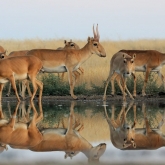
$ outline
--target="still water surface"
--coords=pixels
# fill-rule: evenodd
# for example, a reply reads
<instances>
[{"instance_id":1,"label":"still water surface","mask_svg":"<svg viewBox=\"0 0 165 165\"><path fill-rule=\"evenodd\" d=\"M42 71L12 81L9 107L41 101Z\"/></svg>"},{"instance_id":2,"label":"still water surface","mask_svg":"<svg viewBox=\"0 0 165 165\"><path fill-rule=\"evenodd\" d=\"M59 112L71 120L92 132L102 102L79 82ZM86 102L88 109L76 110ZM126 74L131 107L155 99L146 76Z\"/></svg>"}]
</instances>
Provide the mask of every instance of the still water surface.
<instances>
[{"instance_id":1,"label":"still water surface","mask_svg":"<svg viewBox=\"0 0 165 165\"><path fill-rule=\"evenodd\" d=\"M103 163L139 163L149 162L152 163L163 163L165 160L165 151L164 147L165 143L165 125L164 127L165 117L164 113L165 105L163 102L130 102L124 103L120 102L82 101L70 102L72 101L43 101L42 104L34 101L34 106L27 102L23 102L19 105L15 102L2 102L2 106L0 110L0 144L1 146L0 163L17 163L48 162L60 162L65 164L69 163L94 161L98 160ZM71 133L67 141L64 137L67 133L68 125L72 125L73 130L79 130L79 135L77 132ZM29 131L35 132L35 138L28 132L27 134L27 129L35 123L37 123L36 126L37 131L32 129ZM6 128L10 122L11 118L15 123L12 131ZM79 145L82 140L84 142L80 147ZM36 116L35 107L38 113L37 118ZM77 141L77 136L81 141ZM66 130L62 128L66 126ZM35 116L36 119L34 123Z\"/></svg>"}]
</instances>

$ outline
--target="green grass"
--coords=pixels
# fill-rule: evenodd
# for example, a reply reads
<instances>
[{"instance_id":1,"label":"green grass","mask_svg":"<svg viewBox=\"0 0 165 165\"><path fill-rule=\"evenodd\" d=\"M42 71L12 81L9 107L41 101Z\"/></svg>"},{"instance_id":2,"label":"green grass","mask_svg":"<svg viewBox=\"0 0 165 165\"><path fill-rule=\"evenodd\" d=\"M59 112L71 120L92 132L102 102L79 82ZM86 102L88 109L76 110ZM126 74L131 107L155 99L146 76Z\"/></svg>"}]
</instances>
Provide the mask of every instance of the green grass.
<instances>
[{"instance_id":1,"label":"green grass","mask_svg":"<svg viewBox=\"0 0 165 165\"><path fill-rule=\"evenodd\" d=\"M61 81L61 79L57 76L54 74L45 74L41 76L40 80L43 82L44 86L43 91L43 95L48 96L65 96L70 95L70 87L68 81ZM78 86L75 86L74 90L74 94L77 95L103 95L104 93L105 81L104 81L101 86L96 85L96 83L91 83L91 87L89 88L87 88L85 83L82 84ZM151 74L150 74L148 82L146 88L146 94L150 94L155 95L159 93L160 92L164 91L163 86L164 85L159 86L158 83L158 76L153 73ZM140 75L138 76L137 77L137 86L136 88L137 94L141 94L144 82L144 78ZM127 86L130 92L133 93L134 87L134 81L132 77L131 77L127 79ZM117 94L121 94L121 91L115 80L115 93ZM107 90L107 95L110 94L111 94L111 83L109 83ZM8 90L8 85L4 86L3 95L7 95L6 94ZM12 89L11 91L11 95L14 95L14 93ZM31 91L33 90L31 83L30 85ZM18 90L18 86L17 84L17 88Z\"/></svg>"}]
</instances>

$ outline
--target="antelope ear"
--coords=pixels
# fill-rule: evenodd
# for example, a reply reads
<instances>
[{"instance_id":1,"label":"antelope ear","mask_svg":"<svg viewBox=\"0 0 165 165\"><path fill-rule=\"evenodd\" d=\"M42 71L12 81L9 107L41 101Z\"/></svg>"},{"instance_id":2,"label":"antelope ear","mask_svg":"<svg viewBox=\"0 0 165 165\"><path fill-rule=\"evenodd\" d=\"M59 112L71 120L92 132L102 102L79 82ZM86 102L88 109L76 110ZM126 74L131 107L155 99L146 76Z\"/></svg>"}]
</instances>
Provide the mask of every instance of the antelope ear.
<instances>
[{"instance_id":1,"label":"antelope ear","mask_svg":"<svg viewBox=\"0 0 165 165\"><path fill-rule=\"evenodd\" d=\"M89 36L87 40L89 42L91 42L91 38Z\"/></svg>"},{"instance_id":2,"label":"antelope ear","mask_svg":"<svg viewBox=\"0 0 165 165\"><path fill-rule=\"evenodd\" d=\"M64 39L64 43L66 46L68 42L65 40Z\"/></svg>"},{"instance_id":3,"label":"antelope ear","mask_svg":"<svg viewBox=\"0 0 165 165\"><path fill-rule=\"evenodd\" d=\"M134 52L133 57L133 59L136 58L136 54Z\"/></svg>"},{"instance_id":4,"label":"antelope ear","mask_svg":"<svg viewBox=\"0 0 165 165\"><path fill-rule=\"evenodd\" d=\"M125 59L125 54L123 54L123 58Z\"/></svg>"}]
</instances>

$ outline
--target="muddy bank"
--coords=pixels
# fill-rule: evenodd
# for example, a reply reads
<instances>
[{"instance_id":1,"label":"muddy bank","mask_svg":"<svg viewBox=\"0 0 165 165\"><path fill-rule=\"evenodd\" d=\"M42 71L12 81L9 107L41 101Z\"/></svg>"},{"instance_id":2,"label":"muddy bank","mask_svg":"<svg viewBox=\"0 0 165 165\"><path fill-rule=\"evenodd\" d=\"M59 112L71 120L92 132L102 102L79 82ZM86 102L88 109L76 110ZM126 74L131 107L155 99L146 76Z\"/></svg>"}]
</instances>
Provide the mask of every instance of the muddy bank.
<instances>
[{"instance_id":1,"label":"muddy bank","mask_svg":"<svg viewBox=\"0 0 165 165\"><path fill-rule=\"evenodd\" d=\"M165 95L160 95L162 96L157 95L153 96L154 95L149 95L144 97L140 95L136 95L138 96L133 100L138 101L165 101ZM69 100L73 101L74 99L70 96L42 96L42 100L44 101L48 100L52 101L54 100L59 101L57 100L62 101ZM88 96L82 95L78 95L78 100L76 101L88 101L97 100L102 101L103 99L103 95L94 95ZM116 96L107 95L107 101L122 101L123 99L122 95L114 95ZM16 97L15 96L7 97L3 96L5 97L2 97L2 101L17 101ZM127 96L126 99L128 101L132 100ZM25 101L26 100L30 100L30 97L26 97ZM36 100L39 98L35 97L35 101Z\"/></svg>"}]
</instances>

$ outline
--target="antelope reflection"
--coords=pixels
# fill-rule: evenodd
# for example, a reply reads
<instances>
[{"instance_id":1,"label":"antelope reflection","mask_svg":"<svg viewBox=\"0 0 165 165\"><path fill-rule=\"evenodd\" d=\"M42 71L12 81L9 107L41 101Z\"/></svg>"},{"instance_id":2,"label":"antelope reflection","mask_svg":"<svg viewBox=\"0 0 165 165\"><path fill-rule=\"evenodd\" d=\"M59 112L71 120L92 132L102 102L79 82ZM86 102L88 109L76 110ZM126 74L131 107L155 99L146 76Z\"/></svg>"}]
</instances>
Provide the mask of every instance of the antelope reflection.
<instances>
[{"instance_id":1,"label":"antelope reflection","mask_svg":"<svg viewBox=\"0 0 165 165\"><path fill-rule=\"evenodd\" d=\"M39 120L40 119L42 119L43 114L39 115L39 118L38 117L37 118L38 114L34 106L33 102L31 102L31 106L33 110L33 119L30 121L26 122L22 122L18 120L18 122L16 122L16 117L18 109L20 103L18 102L14 112L10 120L10 121L4 119L4 116L2 110L2 106L0 109L0 141L1 151L3 151L3 148L7 149L7 146L5 145L9 145L14 148L25 149L27 149L36 145L41 142L42 138L42 134L41 134L36 126L36 124ZM40 109L41 107L41 102L40 104ZM23 104L22 105L23 107Z\"/></svg>"},{"instance_id":2,"label":"antelope reflection","mask_svg":"<svg viewBox=\"0 0 165 165\"><path fill-rule=\"evenodd\" d=\"M76 155L80 152L84 153L88 159L88 161L99 161L99 158L102 156L106 149L106 144L102 143L97 146L93 147L87 140L80 135L80 133L84 127L76 120L73 109L74 109L75 102L71 102L70 115L69 117L68 126L66 127L62 119L62 126L64 127L59 128L59 124L56 128L44 128L39 130L36 125L40 118L41 121L43 117L43 113L37 118L37 112L35 108L33 102L26 113L25 104L22 104L20 113L19 114L19 122L15 122L16 118L17 111L20 103L18 103L10 122L4 119L2 111L0 111L1 116L1 121L4 120L2 125L0 125L0 143L4 150L7 144L13 148L26 149L37 152L58 151L64 151L65 153L64 158L70 157L71 158ZM33 119L29 123L29 112L32 106L33 110ZM40 110L40 114L42 111L42 107L41 102L39 106ZM20 120L22 111L23 122ZM7 134L4 133L6 130ZM10 112L10 107L9 110Z\"/></svg>"},{"instance_id":3,"label":"antelope reflection","mask_svg":"<svg viewBox=\"0 0 165 165\"><path fill-rule=\"evenodd\" d=\"M81 152L85 154L88 159L89 163L91 161L99 161L100 156L102 156L105 151L106 147L106 144L104 143L99 144L98 146L94 147L84 138L79 134L79 132L83 127L81 127L79 131L78 131L74 130L74 121L75 117L73 109L74 109L75 102L72 102L71 105L70 109L70 113L68 125L68 126L67 130L64 125L64 128L52 128L44 129L41 131L43 136L43 140L37 145L33 147L30 148L30 150L38 152L55 151L65 151L66 153L65 157L70 156L74 156L79 152Z\"/></svg>"},{"instance_id":4,"label":"antelope reflection","mask_svg":"<svg viewBox=\"0 0 165 165\"><path fill-rule=\"evenodd\" d=\"M144 118L145 128L135 128L137 122L136 115L136 105L131 102L128 107L127 111L125 113L125 104L123 104L122 108L116 120L114 119L115 111L114 105L112 105L112 112L111 119L109 119L106 108L106 106L104 106L106 118L109 125L110 133L111 140L113 145L117 148L124 150L129 150L148 149L157 149L161 147L165 146L165 137L161 131L160 129L164 123L165 119L165 113L160 123L158 124L157 128L150 128L148 120L146 114L145 110L145 106L144 102L142 105L142 109ZM131 127L126 121L126 115L131 108L133 105L134 113L134 123ZM120 120L121 118L121 114L122 116L122 120Z\"/></svg>"}]
</instances>

